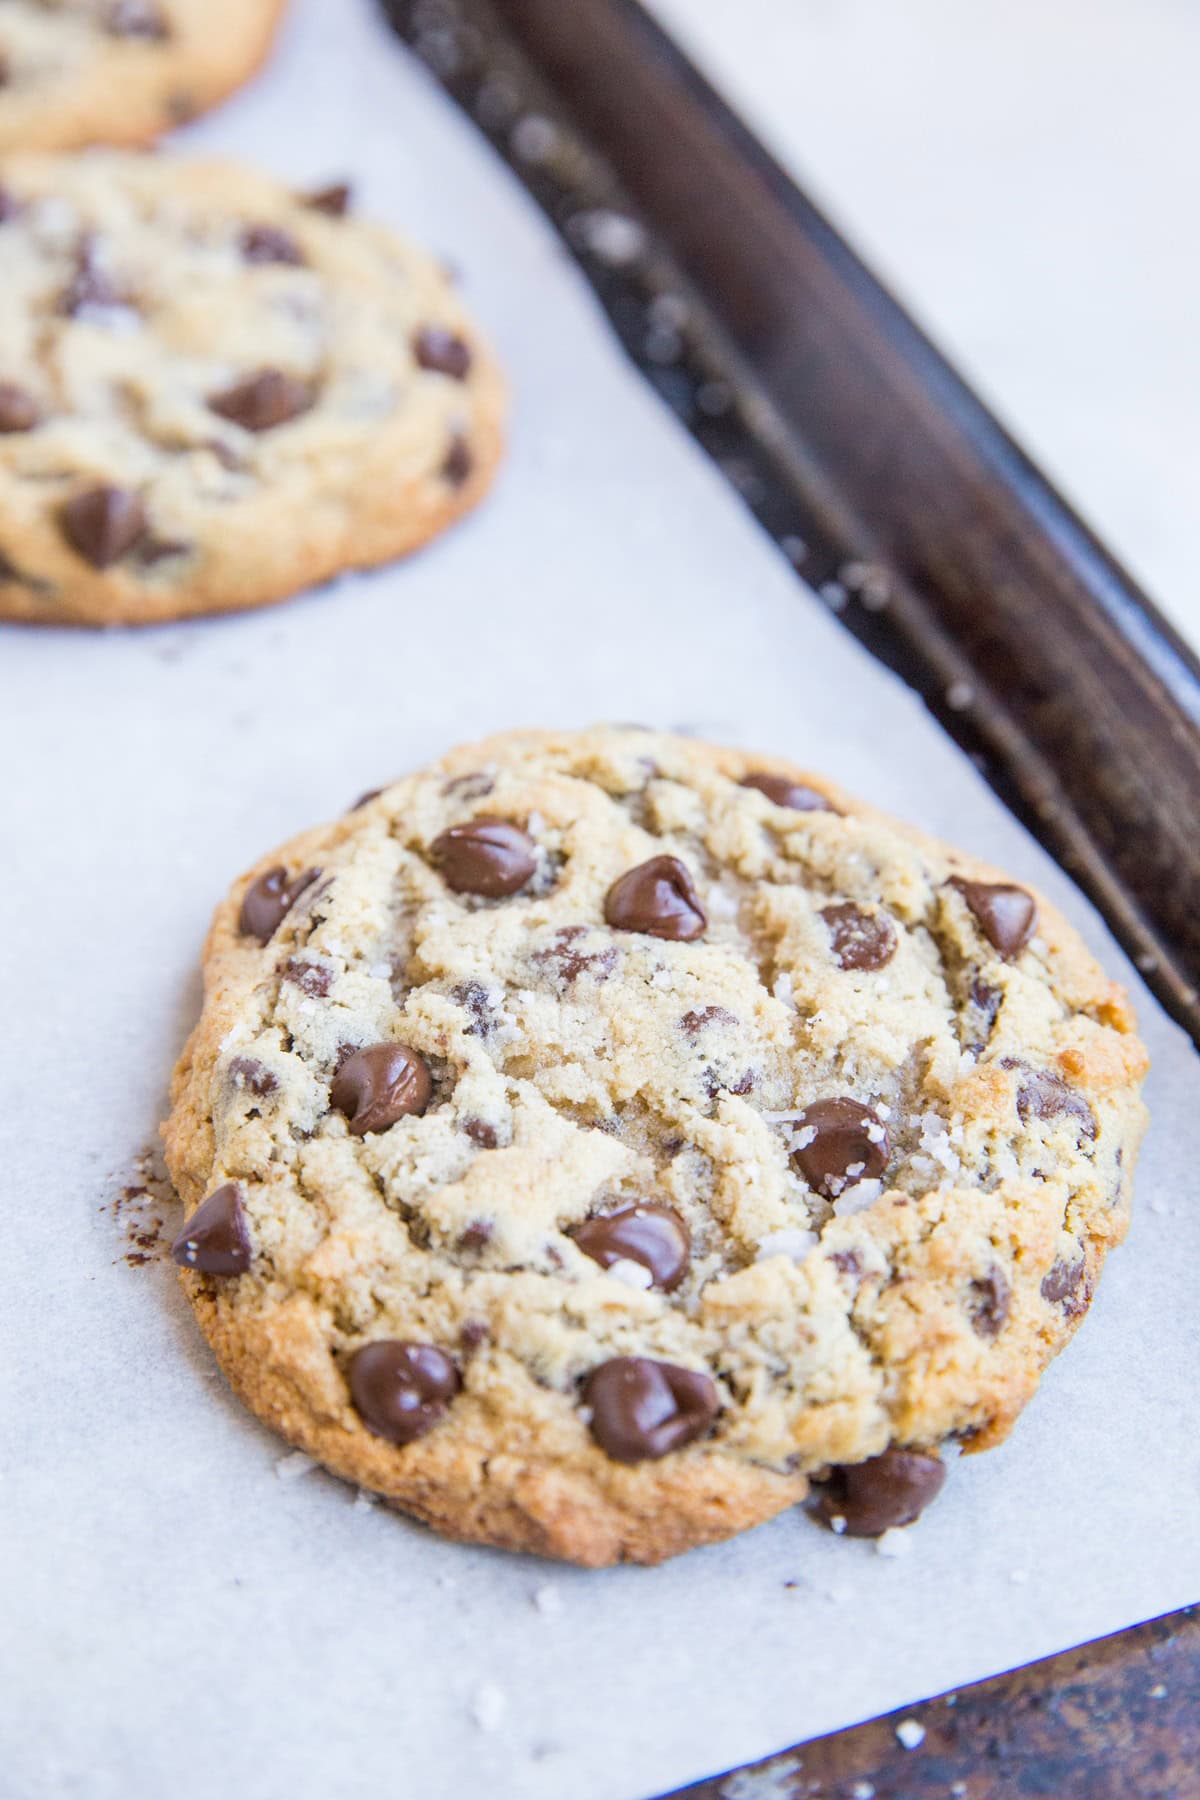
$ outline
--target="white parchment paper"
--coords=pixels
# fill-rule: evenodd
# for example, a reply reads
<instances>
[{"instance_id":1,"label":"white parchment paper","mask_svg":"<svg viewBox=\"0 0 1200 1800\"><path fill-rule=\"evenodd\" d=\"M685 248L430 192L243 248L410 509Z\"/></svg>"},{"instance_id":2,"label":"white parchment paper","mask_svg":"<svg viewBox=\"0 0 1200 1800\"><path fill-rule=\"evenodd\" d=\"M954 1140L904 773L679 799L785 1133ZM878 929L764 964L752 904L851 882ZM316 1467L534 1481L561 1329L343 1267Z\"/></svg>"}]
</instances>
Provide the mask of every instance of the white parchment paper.
<instances>
[{"instance_id":1,"label":"white parchment paper","mask_svg":"<svg viewBox=\"0 0 1200 1800\"><path fill-rule=\"evenodd\" d=\"M0 628L0 751L3 755L3 1307L0 1313L0 1661L0 1795L111 1800L454 1800L632 1800L1195 1599L1200 1591L1200 1210L1194 1196L1200 1061L1143 990L1139 1005L1156 1065L1135 1229L1107 1272L1091 1317L1004 1449L960 1464L900 1559L822 1534L799 1514L659 1569L587 1573L443 1543L318 1472L280 1479L284 1449L229 1398L165 1264L130 1267L108 1204L161 1117L168 1071L198 1004L197 956L211 908L234 875L264 849L458 740L514 724L626 719L688 726L809 761L873 799L1045 886L1113 969L1140 987L1095 917L908 693L858 649L811 596L616 351L590 298L520 190L360 0L299 0L271 71L249 94L186 136L184 151L244 153L300 183L353 173L364 209L387 215L453 258L511 370L516 397L512 453L494 498L477 517L412 563L240 619L104 635Z\"/></svg>"}]
</instances>

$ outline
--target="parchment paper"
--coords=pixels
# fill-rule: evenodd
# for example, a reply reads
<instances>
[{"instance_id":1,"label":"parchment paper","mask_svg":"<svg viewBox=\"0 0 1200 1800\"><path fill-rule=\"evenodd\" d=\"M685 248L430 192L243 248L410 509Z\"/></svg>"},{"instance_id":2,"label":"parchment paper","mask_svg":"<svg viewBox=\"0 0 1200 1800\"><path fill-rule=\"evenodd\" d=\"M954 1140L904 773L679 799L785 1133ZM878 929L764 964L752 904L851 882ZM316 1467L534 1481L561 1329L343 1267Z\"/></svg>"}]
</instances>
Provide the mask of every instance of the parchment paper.
<instances>
[{"instance_id":1,"label":"parchment paper","mask_svg":"<svg viewBox=\"0 0 1200 1800\"><path fill-rule=\"evenodd\" d=\"M167 1072L198 1006L197 956L212 904L259 852L457 740L514 724L626 719L688 726L807 760L873 799L1045 886L1115 971L1139 987L1100 924L903 688L862 653L795 576L613 347L599 315L535 210L361 0L299 0L271 72L248 95L186 136L185 151L245 153L301 183L353 173L364 209L387 215L453 258L511 370L517 401L509 466L487 509L415 562L253 616L108 635L0 628L0 728L4 765L3 1257L0 1794L112 1800L371 1800L488 1794L490 1800L632 1800L1195 1599L1200 1591L1200 1214L1194 1201L1200 1062L1143 990L1138 999L1156 1065L1135 1230L1106 1273L1092 1316L1004 1450L961 1463L900 1559L822 1534L799 1514L661 1569L587 1573L442 1543L316 1471L289 1480L284 1448L232 1402L163 1262L134 1266L111 1204L162 1113Z\"/></svg>"}]
</instances>

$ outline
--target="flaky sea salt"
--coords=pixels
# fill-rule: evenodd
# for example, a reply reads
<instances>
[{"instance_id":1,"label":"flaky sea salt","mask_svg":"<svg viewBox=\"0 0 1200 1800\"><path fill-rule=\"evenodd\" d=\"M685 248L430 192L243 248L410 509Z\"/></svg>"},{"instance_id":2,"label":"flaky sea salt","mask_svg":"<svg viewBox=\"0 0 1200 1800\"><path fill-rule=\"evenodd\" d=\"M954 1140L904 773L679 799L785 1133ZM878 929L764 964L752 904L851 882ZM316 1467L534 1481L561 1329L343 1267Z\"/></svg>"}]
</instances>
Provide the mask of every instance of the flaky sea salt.
<instances>
[{"instance_id":1,"label":"flaky sea salt","mask_svg":"<svg viewBox=\"0 0 1200 1800\"><path fill-rule=\"evenodd\" d=\"M602 261L614 266L630 263L643 253L646 245L645 233L640 223L624 215L605 208L579 214L572 223L572 232Z\"/></svg>"},{"instance_id":2,"label":"flaky sea salt","mask_svg":"<svg viewBox=\"0 0 1200 1800\"><path fill-rule=\"evenodd\" d=\"M895 1727L895 1736L906 1750L914 1750L922 1744L926 1735L926 1730L917 1720L910 1718L902 1721Z\"/></svg>"},{"instance_id":3,"label":"flaky sea salt","mask_svg":"<svg viewBox=\"0 0 1200 1800\"><path fill-rule=\"evenodd\" d=\"M730 919L737 917L739 903L736 895L718 886L714 886L709 891L706 898L708 911L711 917Z\"/></svg>"},{"instance_id":4,"label":"flaky sea salt","mask_svg":"<svg viewBox=\"0 0 1200 1800\"><path fill-rule=\"evenodd\" d=\"M876 1179L860 1180L853 1185L844 1189L834 1202L833 1211L838 1218L845 1218L863 1211L872 1205L879 1199L883 1189L881 1180Z\"/></svg>"},{"instance_id":5,"label":"flaky sea salt","mask_svg":"<svg viewBox=\"0 0 1200 1800\"><path fill-rule=\"evenodd\" d=\"M820 1240L815 1232L799 1228L782 1228L765 1235L758 1240L756 1260L762 1261L774 1256L782 1255L797 1261L803 1260Z\"/></svg>"},{"instance_id":6,"label":"flaky sea salt","mask_svg":"<svg viewBox=\"0 0 1200 1800\"><path fill-rule=\"evenodd\" d=\"M772 990L773 996L782 1003L788 1005L794 1004L794 996L792 978L789 971L781 971L776 977Z\"/></svg>"},{"instance_id":7,"label":"flaky sea salt","mask_svg":"<svg viewBox=\"0 0 1200 1800\"><path fill-rule=\"evenodd\" d=\"M632 1259L620 1258L607 1267L608 1276L631 1288L646 1290L653 1286L653 1275L651 1270L644 1265Z\"/></svg>"}]
</instances>

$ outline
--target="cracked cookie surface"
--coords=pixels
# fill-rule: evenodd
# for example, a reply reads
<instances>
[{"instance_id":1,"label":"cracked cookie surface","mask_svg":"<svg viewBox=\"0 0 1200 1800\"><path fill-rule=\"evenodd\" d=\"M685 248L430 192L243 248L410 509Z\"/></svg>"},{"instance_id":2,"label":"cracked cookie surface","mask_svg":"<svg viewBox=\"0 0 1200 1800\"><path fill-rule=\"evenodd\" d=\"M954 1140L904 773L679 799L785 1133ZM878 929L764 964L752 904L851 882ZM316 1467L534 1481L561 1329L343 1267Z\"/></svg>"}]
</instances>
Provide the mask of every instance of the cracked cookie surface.
<instances>
[{"instance_id":1,"label":"cracked cookie surface","mask_svg":"<svg viewBox=\"0 0 1200 1800\"><path fill-rule=\"evenodd\" d=\"M474 504L489 484L500 452L504 384L437 262L384 228L352 217L345 188L301 196L245 168L94 151L73 157L19 156L0 162L0 617L55 623L143 623L267 604L347 570L388 561L420 545Z\"/></svg>"},{"instance_id":2,"label":"cracked cookie surface","mask_svg":"<svg viewBox=\"0 0 1200 1800\"><path fill-rule=\"evenodd\" d=\"M266 55L286 0L0 0L0 153L16 150L68 150L92 144L143 145L218 103L253 74Z\"/></svg>"},{"instance_id":3,"label":"cracked cookie surface","mask_svg":"<svg viewBox=\"0 0 1200 1800\"><path fill-rule=\"evenodd\" d=\"M1146 1061L1127 1004L1059 914L1029 890L775 760L646 731L601 728L576 734L516 733L460 750L263 859L218 909L206 953L205 1008L174 1076L167 1159L190 1215L175 1249L190 1300L232 1384L257 1414L330 1467L452 1535L593 1563L659 1559L759 1522L805 1496L811 1477L854 1502L859 1466L892 1467L918 1511L942 1479L931 1459L950 1439L978 1449L1000 1441L1086 1310L1105 1252L1123 1236L1144 1114L1138 1092ZM874 1484L861 1529L898 1522Z\"/></svg>"}]
</instances>

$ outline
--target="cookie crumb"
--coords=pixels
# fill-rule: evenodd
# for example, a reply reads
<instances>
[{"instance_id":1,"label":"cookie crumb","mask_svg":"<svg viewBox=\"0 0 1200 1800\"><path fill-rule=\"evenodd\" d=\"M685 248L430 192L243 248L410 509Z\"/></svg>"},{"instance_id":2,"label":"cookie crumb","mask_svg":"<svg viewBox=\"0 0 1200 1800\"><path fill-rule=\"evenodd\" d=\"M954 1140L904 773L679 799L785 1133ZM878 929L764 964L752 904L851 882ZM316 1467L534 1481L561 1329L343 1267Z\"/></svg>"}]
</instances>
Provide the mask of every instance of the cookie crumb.
<instances>
[{"instance_id":1,"label":"cookie crumb","mask_svg":"<svg viewBox=\"0 0 1200 1800\"><path fill-rule=\"evenodd\" d=\"M909 1528L893 1527L883 1532L875 1541L876 1554L888 1558L902 1558L911 1554L913 1543Z\"/></svg>"},{"instance_id":2,"label":"cookie crumb","mask_svg":"<svg viewBox=\"0 0 1200 1800\"><path fill-rule=\"evenodd\" d=\"M276 1475L281 1480L287 1482L293 1481L305 1475L317 1466L316 1461L304 1453L296 1451L278 1461L275 1466Z\"/></svg>"},{"instance_id":3,"label":"cookie crumb","mask_svg":"<svg viewBox=\"0 0 1200 1800\"><path fill-rule=\"evenodd\" d=\"M911 1751L917 1749L924 1742L926 1735L926 1730L917 1720L909 1718L900 1722L895 1728L895 1736L904 1748Z\"/></svg>"},{"instance_id":4,"label":"cookie crumb","mask_svg":"<svg viewBox=\"0 0 1200 1800\"><path fill-rule=\"evenodd\" d=\"M533 1591L532 1602L537 1611L546 1617L556 1617L561 1615L564 1609L564 1602L560 1590L552 1584L544 1584Z\"/></svg>"}]
</instances>

